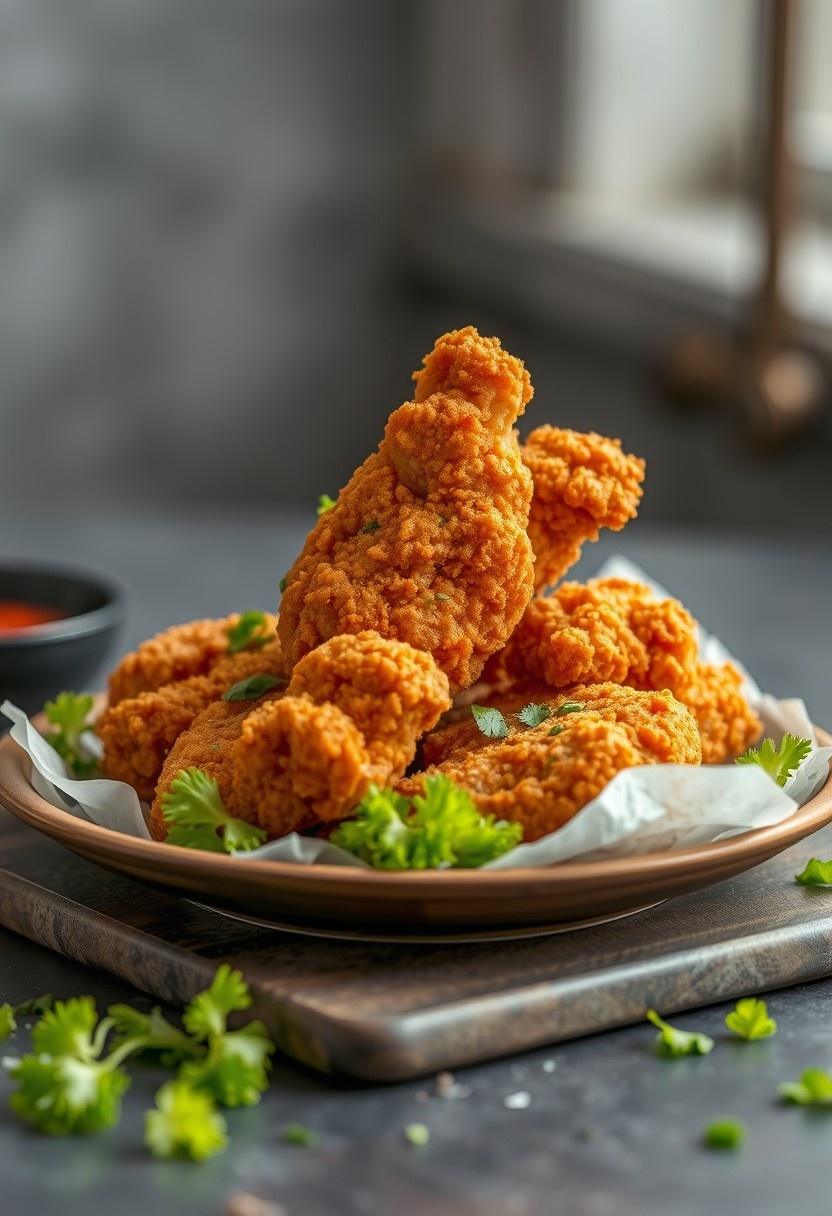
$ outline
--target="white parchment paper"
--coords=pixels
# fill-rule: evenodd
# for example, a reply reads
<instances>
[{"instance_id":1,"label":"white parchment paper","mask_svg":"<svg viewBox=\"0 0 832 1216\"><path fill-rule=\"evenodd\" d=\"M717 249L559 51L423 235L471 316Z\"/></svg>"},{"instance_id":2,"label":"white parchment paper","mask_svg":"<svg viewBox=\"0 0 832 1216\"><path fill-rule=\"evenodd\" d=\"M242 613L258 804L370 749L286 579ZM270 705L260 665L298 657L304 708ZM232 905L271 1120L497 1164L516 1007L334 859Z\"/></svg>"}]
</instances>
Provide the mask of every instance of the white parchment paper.
<instances>
[{"instance_id":1,"label":"white parchment paper","mask_svg":"<svg viewBox=\"0 0 832 1216\"><path fill-rule=\"evenodd\" d=\"M565 826L534 843L518 846L484 868L542 867L570 859L631 855L713 841L785 820L820 789L828 777L832 747L818 747L812 723L802 699L779 700L762 692L754 680L718 640L700 627L700 654L706 662L721 663L731 659L744 671L746 694L762 718L765 733L779 742L785 732L811 738L816 746L782 789L757 766L647 765L622 771ZM31 758L33 788L54 806L105 827L149 839L145 818L147 811L130 785L106 779L77 780L23 712L6 700L0 709L12 723L11 736ZM268 858L307 864L334 864L364 866L363 862L326 841L292 833L242 856ZM669 594L626 558L614 557L599 570L599 577L620 577L648 583L660 598Z\"/></svg>"}]
</instances>

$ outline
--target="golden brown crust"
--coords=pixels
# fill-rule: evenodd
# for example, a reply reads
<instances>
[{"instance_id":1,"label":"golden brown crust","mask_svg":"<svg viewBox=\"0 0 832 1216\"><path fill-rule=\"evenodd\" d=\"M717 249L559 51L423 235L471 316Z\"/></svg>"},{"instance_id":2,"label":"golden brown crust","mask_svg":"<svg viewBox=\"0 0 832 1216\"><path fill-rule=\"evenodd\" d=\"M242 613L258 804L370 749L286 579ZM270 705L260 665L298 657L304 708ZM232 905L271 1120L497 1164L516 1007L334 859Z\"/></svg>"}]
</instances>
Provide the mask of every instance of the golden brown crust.
<instances>
[{"instance_id":1,"label":"golden brown crust","mask_svg":"<svg viewBox=\"0 0 832 1216\"><path fill-rule=\"evenodd\" d=\"M502 351L496 339L481 338L471 327L440 339L417 379L416 400L404 404L390 416L381 446L355 473L333 508L321 517L286 578L279 630L289 662L294 664L330 636L370 629L430 653L457 691L476 680L487 657L504 644L520 617L532 589L532 555L526 531L532 482L510 426L532 393L523 364Z\"/></svg>"},{"instance_id":2,"label":"golden brown crust","mask_svg":"<svg viewBox=\"0 0 832 1216\"><path fill-rule=\"evenodd\" d=\"M421 790L425 775L441 772L467 789L482 812L522 823L525 840L534 840L562 826L599 793L617 772L636 765L658 763L699 763L701 751L697 726L689 711L668 692L644 692L609 683L579 687L553 696L551 690L537 690L529 698L548 704L555 712L537 727L526 727L516 721L516 712L526 703L527 693L489 699L489 704L501 709L512 725L508 739L486 740L470 719L427 738L425 756L444 757L441 762L397 784L400 792L411 796ZM582 710L558 715L556 711L565 701L578 701ZM553 736L553 725L563 729Z\"/></svg>"},{"instance_id":3,"label":"golden brown crust","mask_svg":"<svg viewBox=\"0 0 832 1216\"><path fill-rule=\"evenodd\" d=\"M696 717L702 741L703 764L717 764L730 762L759 740L762 732L762 722L742 692L742 676L733 664L715 665L699 663L689 683L679 689L678 695Z\"/></svg>"},{"instance_id":4,"label":"golden brown crust","mask_svg":"<svg viewBox=\"0 0 832 1216\"><path fill-rule=\"evenodd\" d=\"M271 694L234 716L211 705L175 743L163 768L152 810L152 832L162 839L165 829L160 800L182 767L197 766L215 775L230 813L264 828L272 839L319 821L337 820L349 814L372 781L384 785L402 774L415 753L417 739L434 724L450 703L447 678L426 653L366 630L358 635L334 636L299 662L284 695Z\"/></svg>"},{"instance_id":5,"label":"golden brown crust","mask_svg":"<svg viewBox=\"0 0 832 1216\"><path fill-rule=\"evenodd\" d=\"M123 699L103 714L96 727L104 746L102 769L104 777L129 783L145 801L152 799L166 756L181 733L189 728L197 715L215 701L235 683L261 673L284 679L284 664L279 641L276 637L262 649L226 655L215 662L207 675L198 675Z\"/></svg>"},{"instance_id":6,"label":"golden brown crust","mask_svg":"<svg viewBox=\"0 0 832 1216\"><path fill-rule=\"evenodd\" d=\"M173 626L141 644L137 650L126 655L110 675L108 689L108 703L112 707L122 700L193 676L207 674L216 662L228 657L228 629L237 623L241 614L235 613L225 618L197 620ZM277 618L266 613L266 627L269 634L273 634L277 626Z\"/></svg>"},{"instance_id":7,"label":"golden brown crust","mask_svg":"<svg viewBox=\"0 0 832 1216\"><path fill-rule=\"evenodd\" d=\"M532 473L534 489L529 521L529 534L535 556L535 585L537 589L556 583L578 559L583 543L597 540L602 527L618 532L637 514L645 472L645 461L623 452L620 440L546 425L532 431L521 450L523 460Z\"/></svg>"}]
</instances>

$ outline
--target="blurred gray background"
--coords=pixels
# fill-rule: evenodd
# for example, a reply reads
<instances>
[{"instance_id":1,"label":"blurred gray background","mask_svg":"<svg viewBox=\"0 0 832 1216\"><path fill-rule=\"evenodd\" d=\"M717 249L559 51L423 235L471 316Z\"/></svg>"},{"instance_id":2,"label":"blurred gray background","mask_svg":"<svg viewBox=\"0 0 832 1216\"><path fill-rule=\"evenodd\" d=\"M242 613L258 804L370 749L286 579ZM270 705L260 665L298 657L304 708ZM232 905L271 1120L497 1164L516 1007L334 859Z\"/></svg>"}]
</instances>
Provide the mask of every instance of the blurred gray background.
<instances>
[{"instance_id":1,"label":"blurred gray background","mask_svg":"<svg viewBox=\"0 0 832 1216\"><path fill-rule=\"evenodd\" d=\"M755 444L753 420L723 404L679 408L665 394L659 372L669 345L692 327L724 333L744 324L760 268L760 227L753 200L759 166L762 44L767 5L749 0L249 0L0 0L0 528L11 543L22 512L46 509L60 514L296 504L311 510L320 492L334 493L379 438L388 412L408 396L410 373L440 331L470 322L496 334L529 364L537 391L523 428L548 421L615 434L649 460L645 518L719 527L829 529L832 423L825 409L786 443ZM832 5L810 0L801 5L792 132L799 204L786 281L799 339L827 366L832 308L832 87L828 70Z\"/></svg>"}]
</instances>

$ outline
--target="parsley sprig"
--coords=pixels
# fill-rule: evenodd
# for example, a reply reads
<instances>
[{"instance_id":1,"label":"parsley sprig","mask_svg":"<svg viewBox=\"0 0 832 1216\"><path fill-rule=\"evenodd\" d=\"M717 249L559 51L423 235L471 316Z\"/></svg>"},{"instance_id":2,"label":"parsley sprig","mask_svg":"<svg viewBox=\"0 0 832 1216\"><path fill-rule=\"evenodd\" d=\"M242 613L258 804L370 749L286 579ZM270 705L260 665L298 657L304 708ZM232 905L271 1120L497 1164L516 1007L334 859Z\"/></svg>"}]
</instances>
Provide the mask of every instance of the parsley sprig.
<instances>
[{"instance_id":1,"label":"parsley sprig","mask_svg":"<svg viewBox=\"0 0 832 1216\"><path fill-rule=\"evenodd\" d=\"M773 1036L777 1030L777 1023L768 1013L766 1002L758 998L751 997L740 999L736 1004L735 1008L725 1016L725 1026L739 1037L751 1041Z\"/></svg>"},{"instance_id":2,"label":"parsley sprig","mask_svg":"<svg viewBox=\"0 0 832 1216\"><path fill-rule=\"evenodd\" d=\"M662 1019L655 1010L649 1009L646 1014L647 1018L660 1032L656 1039L656 1046L659 1054L669 1058L676 1058L691 1055L706 1055L714 1048L714 1041L706 1034L699 1032L686 1032L672 1026Z\"/></svg>"},{"instance_id":3,"label":"parsley sprig","mask_svg":"<svg viewBox=\"0 0 832 1216\"><path fill-rule=\"evenodd\" d=\"M785 785L788 779L813 749L811 740L786 733L778 747L771 738L765 738L758 747L748 749L744 754L737 758L736 763L742 765L755 764L762 768L781 787Z\"/></svg>"},{"instance_id":4,"label":"parsley sprig","mask_svg":"<svg viewBox=\"0 0 832 1216\"><path fill-rule=\"evenodd\" d=\"M231 853L249 851L264 843L267 835L263 830L229 814L222 799L217 781L198 768L192 767L180 772L161 799L163 818L170 826L166 840L171 844L210 851Z\"/></svg>"},{"instance_id":5,"label":"parsley sprig","mask_svg":"<svg viewBox=\"0 0 832 1216\"><path fill-rule=\"evenodd\" d=\"M359 805L354 819L341 823L332 836L332 842L378 869L392 870L419 870L451 867L472 869L495 859L516 845L522 837L522 826L480 814L467 790L457 786L442 773L425 779L424 792L409 800L392 790L371 786Z\"/></svg>"},{"instance_id":6,"label":"parsley sprig","mask_svg":"<svg viewBox=\"0 0 832 1216\"><path fill-rule=\"evenodd\" d=\"M269 641L269 632L267 619L264 612L256 610L249 610L241 614L237 622L226 630L229 652L234 654L246 649L253 650L262 648Z\"/></svg>"},{"instance_id":7,"label":"parsley sprig","mask_svg":"<svg viewBox=\"0 0 832 1216\"><path fill-rule=\"evenodd\" d=\"M208 1093L193 1089L186 1081L180 1079L166 1082L156 1094L156 1107L145 1114L145 1142L154 1157L187 1159L202 1162L227 1148L226 1120L216 1109Z\"/></svg>"},{"instance_id":8,"label":"parsley sprig","mask_svg":"<svg viewBox=\"0 0 832 1216\"><path fill-rule=\"evenodd\" d=\"M44 705L44 713L51 729L46 731L44 738L59 754L76 776L84 778L91 776L96 771L97 762L84 747L84 736L92 734L94 727L89 719L93 706L93 697L88 694L81 694L65 691Z\"/></svg>"}]
</instances>

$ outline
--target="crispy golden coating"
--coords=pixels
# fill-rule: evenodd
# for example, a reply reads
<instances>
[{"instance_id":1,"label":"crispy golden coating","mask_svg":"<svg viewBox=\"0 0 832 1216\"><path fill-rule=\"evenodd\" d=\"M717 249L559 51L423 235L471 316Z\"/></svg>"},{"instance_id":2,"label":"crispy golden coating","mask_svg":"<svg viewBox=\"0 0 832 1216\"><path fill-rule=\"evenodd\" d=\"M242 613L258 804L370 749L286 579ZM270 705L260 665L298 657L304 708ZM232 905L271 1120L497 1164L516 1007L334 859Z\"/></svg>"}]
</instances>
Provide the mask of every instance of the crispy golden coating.
<instances>
[{"instance_id":1,"label":"crispy golden coating","mask_svg":"<svg viewBox=\"0 0 832 1216\"><path fill-rule=\"evenodd\" d=\"M171 627L141 644L137 650L126 655L110 675L108 687L108 703L112 707L122 700L193 676L206 674L214 664L228 655L228 629L237 623L241 614L235 613L223 619L196 620ZM269 634L276 630L277 618L267 614L266 620Z\"/></svg>"},{"instance_id":2,"label":"crispy golden coating","mask_svg":"<svg viewBox=\"0 0 832 1216\"><path fill-rule=\"evenodd\" d=\"M742 691L742 677L734 664L715 665L698 663L689 683L679 688L677 695L690 709L696 718L702 742L703 764L717 764L730 762L759 740L762 732L762 721L749 704Z\"/></svg>"},{"instance_id":3,"label":"crispy golden coating","mask_svg":"<svg viewBox=\"0 0 832 1216\"><path fill-rule=\"evenodd\" d=\"M537 727L526 727L516 721L516 713L526 702L526 696L490 698L488 703L502 710L511 726L507 739L487 740L470 719L427 738L424 755L444 758L427 769L398 783L397 790L409 796L420 791L425 777L439 771L467 789L482 812L522 823L525 841L534 840L562 826L602 790L615 774L625 768L654 763L699 763L701 751L697 727L689 711L668 692L644 692L609 683L572 688L568 694L552 695L552 690L537 690L534 700L551 705L554 713ZM580 702L584 709L558 715L557 709L567 701ZM563 728L553 736L554 725Z\"/></svg>"},{"instance_id":4,"label":"crispy golden coating","mask_svg":"<svg viewBox=\"0 0 832 1216\"><path fill-rule=\"evenodd\" d=\"M334 636L297 664L285 694L268 694L253 708L220 703L209 706L178 739L165 762L151 812L151 830L156 838L164 838L166 829L161 808L162 796L183 767L198 766L216 778L230 813L264 828L271 839L319 821L335 821L348 815L373 781L384 785L401 776L413 756L418 738L435 723L450 703L447 679L427 653L367 630L356 635Z\"/></svg>"},{"instance_id":5,"label":"crispy golden coating","mask_svg":"<svg viewBox=\"0 0 832 1216\"><path fill-rule=\"evenodd\" d=\"M535 585L536 589L555 584L578 559L583 543L597 540L602 527L618 532L637 514L645 472L644 461L623 451L619 440L607 438L592 432L586 434L546 425L531 432L521 450L523 460L532 473L534 488L528 529L535 557Z\"/></svg>"},{"instance_id":6,"label":"crispy golden coating","mask_svg":"<svg viewBox=\"0 0 832 1216\"><path fill-rule=\"evenodd\" d=\"M508 644L488 664L484 678L495 684L543 682L554 688L589 682L610 681L647 689L668 688L674 691L690 679L697 661L696 623L684 607L675 599L657 600L649 587L625 579L611 578L562 584L551 596L532 599Z\"/></svg>"},{"instance_id":7,"label":"crispy golden coating","mask_svg":"<svg viewBox=\"0 0 832 1216\"><path fill-rule=\"evenodd\" d=\"M107 710L97 724L97 731L104 745L102 768L104 776L130 784L144 801L152 799L166 756L181 733L189 728L197 715L218 699L235 683L261 673L282 679L285 675L283 658L279 641L276 637L260 650L242 651L217 660L206 675L198 675L123 699Z\"/></svg>"},{"instance_id":8,"label":"crispy golden coating","mask_svg":"<svg viewBox=\"0 0 832 1216\"><path fill-rule=\"evenodd\" d=\"M416 378L415 398L391 414L379 449L363 463L340 494L336 506L321 517L287 576L278 631L291 666L329 637L371 629L430 653L457 691L476 680L486 659L506 642L521 615L532 589L532 552L526 531L532 484L511 427L531 396L531 384L522 363L502 350L497 339L482 337L470 327L441 337Z\"/></svg>"}]
</instances>

